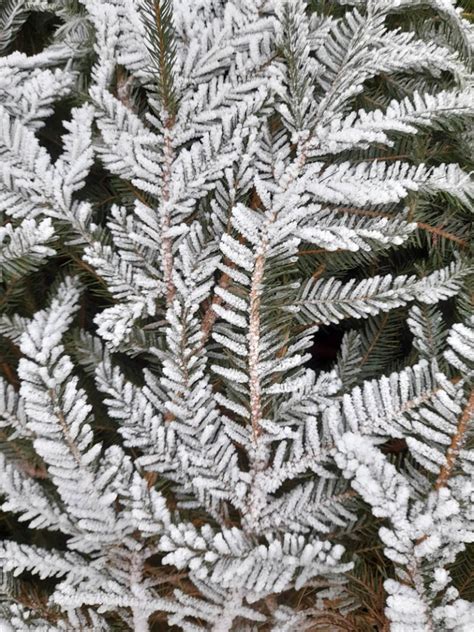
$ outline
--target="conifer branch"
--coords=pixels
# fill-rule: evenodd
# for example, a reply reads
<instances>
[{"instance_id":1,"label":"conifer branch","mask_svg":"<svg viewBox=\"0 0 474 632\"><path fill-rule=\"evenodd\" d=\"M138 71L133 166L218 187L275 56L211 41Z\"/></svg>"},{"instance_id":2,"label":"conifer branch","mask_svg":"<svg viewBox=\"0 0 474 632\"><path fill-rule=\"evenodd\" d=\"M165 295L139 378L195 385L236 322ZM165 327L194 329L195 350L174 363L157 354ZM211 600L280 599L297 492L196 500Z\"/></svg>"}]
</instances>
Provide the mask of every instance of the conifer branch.
<instances>
[{"instance_id":1,"label":"conifer branch","mask_svg":"<svg viewBox=\"0 0 474 632\"><path fill-rule=\"evenodd\" d=\"M469 248L469 244L466 240L438 226L432 226L426 223L422 222L417 222L417 227L420 229L453 242L457 244L461 249L465 250Z\"/></svg>"},{"instance_id":2,"label":"conifer branch","mask_svg":"<svg viewBox=\"0 0 474 632\"><path fill-rule=\"evenodd\" d=\"M249 356L248 360L249 368L250 404L252 430L255 443L261 434L262 404L262 391L260 382L261 378L259 368L260 328L260 316L262 285L264 276L265 266L265 259L266 243L264 240L261 245L255 261L255 265L251 280L249 308Z\"/></svg>"},{"instance_id":3,"label":"conifer branch","mask_svg":"<svg viewBox=\"0 0 474 632\"><path fill-rule=\"evenodd\" d=\"M458 562L472 540L472 451L468 436L473 413L474 337L470 311L472 265L467 240L474 193L471 177L472 71L468 59L474 32L453 3L436 0L247 1L93 0L55 2L6 0L0 14L0 174L0 370L10 382L0 381L0 507L4 533L0 561L7 575L27 573L36 594L24 599L23 579L11 582L0 604L0 628L32 631L47 629L148 632L158 626L184 630L302 632L311 628L444 630L471 629L474 605L453 589L464 585ZM63 271L90 278L93 286L80 294L78 280ZM40 24L34 6L51 16Z\"/></svg>"},{"instance_id":4,"label":"conifer branch","mask_svg":"<svg viewBox=\"0 0 474 632\"><path fill-rule=\"evenodd\" d=\"M176 91L174 85L175 81L174 77L175 45L175 35L173 25L173 9L171 0L145 0L144 4L145 22L149 45L149 50L157 75L156 79L157 91L161 106L166 114L165 127L169 128L173 126L178 106Z\"/></svg>"},{"instance_id":5,"label":"conifer branch","mask_svg":"<svg viewBox=\"0 0 474 632\"><path fill-rule=\"evenodd\" d=\"M162 251L164 279L166 287L166 297L167 305L170 306L175 294L175 290L173 276L173 239L167 234L171 227L171 210L169 207L169 201L170 197L169 188L172 170L173 156L171 130L166 125L164 135L164 159L162 193L162 215L161 220L162 242Z\"/></svg>"},{"instance_id":6,"label":"conifer branch","mask_svg":"<svg viewBox=\"0 0 474 632\"><path fill-rule=\"evenodd\" d=\"M459 419L458 424L452 438L446 454L446 462L441 468L435 484L435 489L438 490L446 486L453 472L459 452L464 442L466 434L469 429L469 425L474 416L474 390L471 390L466 404Z\"/></svg>"}]
</instances>

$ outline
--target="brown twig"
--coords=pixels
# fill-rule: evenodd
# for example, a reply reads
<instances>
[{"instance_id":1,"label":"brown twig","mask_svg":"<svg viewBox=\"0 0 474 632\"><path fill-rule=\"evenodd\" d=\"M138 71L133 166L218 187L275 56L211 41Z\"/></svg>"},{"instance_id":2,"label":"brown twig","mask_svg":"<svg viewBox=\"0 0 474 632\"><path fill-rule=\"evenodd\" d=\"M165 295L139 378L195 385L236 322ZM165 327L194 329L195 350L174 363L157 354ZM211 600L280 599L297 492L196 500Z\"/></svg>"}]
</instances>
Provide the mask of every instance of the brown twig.
<instances>
[{"instance_id":1,"label":"brown twig","mask_svg":"<svg viewBox=\"0 0 474 632\"><path fill-rule=\"evenodd\" d=\"M416 226L420 229L444 238L445 239L452 241L458 244L461 248L466 249L468 248L468 243L463 239L458 236L451 233L439 227L420 222L418 222Z\"/></svg>"},{"instance_id":2,"label":"brown twig","mask_svg":"<svg viewBox=\"0 0 474 632\"><path fill-rule=\"evenodd\" d=\"M441 469L435 484L435 489L438 490L446 485L451 475L455 465L456 460L468 429L469 423L472 419L474 415L474 389L472 389L469 396L467 403L459 419L456 431L452 437L451 443L447 451L446 462Z\"/></svg>"},{"instance_id":3,"label":"brown twig","mask_svg":"<svg viewBox=\"0 0 474 632\"><path fill-rule=\"evenodd\" d=\"M249 372L250 400L251 421L254 439L257 439L261 433L261 429L260 425L262 417L261 386L259 371L260 324L261 288L264 274L266 257L265 252L265 241L262 248L263 252L256 258L254 270L252 275L251 286L249 301L250 302L249 309L250 313L249 320L249 356L248 360Z\"/></svg>"},{"instance_id":4,"label":"brown twig","mask_svg":"<svg viewBox=\"0 0 474 632\"><path fill-rule=\"evenodd\" d=\"M18 389L20 385L19 379L18 378L15 374L13 370L6 362L2 362L0 365L0 370L5 376L10 384L14 386L14 387Z\"/></svg>"},{"instance_id":5,"label":"brown twig","mask_svg":"<svg viewBox=\"0 0 474 632\"><path fill-rule=\"evenodd\" d=\"M220 305L223 301L222 297L215 294L207 307L203 317L201 331L202 335L201 340L201 348L205 345L211 333L217 317L216 312L212 309L216 305ZM228 287L230 283L230 277L224 272L220 277L217 286L224 289Z\"/></svg>"}]
</instances>

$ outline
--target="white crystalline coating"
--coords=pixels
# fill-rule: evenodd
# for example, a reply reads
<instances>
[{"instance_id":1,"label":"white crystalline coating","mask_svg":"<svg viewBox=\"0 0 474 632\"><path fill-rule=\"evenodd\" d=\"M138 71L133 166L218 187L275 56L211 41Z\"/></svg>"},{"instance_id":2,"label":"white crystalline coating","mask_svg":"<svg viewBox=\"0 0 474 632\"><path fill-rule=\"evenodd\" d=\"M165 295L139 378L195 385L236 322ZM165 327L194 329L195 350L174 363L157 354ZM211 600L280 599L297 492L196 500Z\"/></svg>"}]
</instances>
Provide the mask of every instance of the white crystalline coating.
<instances>
[{"instance_id":1,"label":"white crystalline coating","mask_svg":"<svg viewBox=\"0 0 474 632\"><path fill-rule=\"evenodd\" d=\"M346 318L366 318L371 315L404 305L415 300L430 305L446 299L458 293L462 286L463 278L470 273L470 267L454 263L448 267L438 270L418 280L415 276L408 277L404 275L394 278L390 275L368 278L358 282L352 279L345 284L335 279L325 280L308 280L301 288L299 297L295 303L299 308L299 318L302 322L325 323L337 323Z\"/></svg>"},{"instance_id":2,"label":"white crystalline coating","mask_svg":"<svg viewBox=\"0 0 474 632\"><path fill-rule=\"evenodd\" d=\"M29 630L57 630L110 630L115 624L148 632L155 618L186 632L266 629L276 632L307 631L356 607L346 586L354 561L339 540L357 541L366 524L377 522L380 553L390 562L384 613L393 632L472 632L474 609L454 589L456 563L473 540L474 458L469 439L474 348L473 322L465 315L470 261L449 254L464 249L465 235L422 218L431 202L472 209L473 179L457 164L424 165L412 147L427 129L455 140L473 118L473 94L467 59L474 48L473 30L451 0L339 0L340 8L295 0L249 0L22 2L7 0L0 8L0 144L0 272L5 283L7 312L0 317L0 333L19 347L18 373L0 379L0 507L32 528L62 535L60 548L0 541L0 562L7 579L29 573L50 581L54 618L10 600L1 601L0 629ZM16 287L58 254L70 263L34 314L15 313ZM30 11L47 13L59 27L41 53L10 52ZM317 329L335 326L345 333L336 363L321 371L324 351L313 340ZM64 133L54 153L45 139L71 94L79 103L62 122ZM406 253L427 234L436 254L415 269ZM391 15L422 7L427 24L394 28ZM397 81L397 96L374 101L366 91L383 74L382 87ZM408 366L390 361L396 320ZM459 321L445 326L443 300L454 302ZM157 33L169 7L172 13L171 33Z\"/></svg>"},{"instance_id":3,"label":"white crystalline coating","mask_svg":"<svg viewBox=\"0 0 474 632\"><path fill-rule=\"evenodd\" d=\"M54 229L49 217L39 222L33 219L25 219L15 228L11 222L0 227L0 279L4 272L14 277L19 276L36 269L49 257L55 254L55 250L48 245L54 238Z\"/></svg>"},{"instance_id":4,"label":"white crystalline coating","mask_svg":"<svg viewBox=\"0 0 474 632\"><path fill-rule=\"evenodd\" d=\"M246 383L248 380L248 376L244 372L233 369L228 369L224 367L217 365L213 365L212 368L214 372L223 377L231 381L242 383Z\"/></svg>"},{"instance_id":5,"label":"white crystalline coating","mask_svg":"<svg viewBox=\"0 0 474 632\"><path fill-rule=\"evenodd\" d=\"M0 81L0 101L5 108L29 127L36 130L44 126L44 120L53 113L53 105L58 98L68 96L72 91L76 77L75 73L69 70L57 68L53 70L37 68L33 70L23 70L11 67L2 67L2 77Z\"/></svg>"},{"instance_id":6,"label":"white crystalline coating","mask_svg":"<svg viewBox=\"0 0 474 632\"><path fill-rule=\"evenodd\" d=\"M449 348L445 351L444 355L450 364L455 367L468 377L474 376L474 317L471 317L470 322L466 324L460 323L454 325L449 332L448 339Z\"/></svg>"}]
</instances>

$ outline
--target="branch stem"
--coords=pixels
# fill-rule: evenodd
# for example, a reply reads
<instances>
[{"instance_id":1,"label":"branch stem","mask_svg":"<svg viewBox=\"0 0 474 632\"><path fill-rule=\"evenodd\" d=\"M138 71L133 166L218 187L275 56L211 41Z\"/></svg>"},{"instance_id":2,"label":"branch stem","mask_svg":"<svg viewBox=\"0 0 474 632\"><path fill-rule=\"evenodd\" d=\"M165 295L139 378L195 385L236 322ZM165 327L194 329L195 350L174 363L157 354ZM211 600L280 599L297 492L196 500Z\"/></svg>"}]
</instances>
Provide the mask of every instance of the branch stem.
<instances>
[{"instance_id":1,"label":"branch stem","mask_svg":"<svg viewBox=\"0 0 474 632\"><path fill-rule=\"evenodd\" d=\"M248 360L249 372L251 417L251 421L253 435L255 442L261 433L262 406L261 397L261 387L259 371L260 322L261 294L261 287L264 275L266 242L262 243L262 252L257 256L251 282L250 297L249 342L249 356Z\"/></svg>"},{"instance_id":2,"label":"branch stem","mask_svg":"<svg viewBox=\"0 0 474 632\"><path fill-rule=\"evenodd\" d=\"M451 443L447 451L446 462L441 469L435 484L435 489L439 490L446 485L453 471L459 451L463 443L470 422L474 415L474 389L472 389L469 396L467 403L461 415L455 432L452 438Z\"/></svg>"},{"instance_id":3,"label":"branch stem","mask_svg":"<svg viewBox=\"0 0 474 632\"><path fill-rule=\"evenodd\" d=\"M171 304L175 295L175 288L173 278L173 271L174 261L173 263L172 238L166 235L171 227L171 209L169 204L170 196L170 191L169 189L171 177L173 158L173 152L170 128L166 126L164 137L164 165L163 176L162 199L162 215L161 220L162 242L162 257L166 290L166 301L168 308Z\"/></svg>"}]
</instances>

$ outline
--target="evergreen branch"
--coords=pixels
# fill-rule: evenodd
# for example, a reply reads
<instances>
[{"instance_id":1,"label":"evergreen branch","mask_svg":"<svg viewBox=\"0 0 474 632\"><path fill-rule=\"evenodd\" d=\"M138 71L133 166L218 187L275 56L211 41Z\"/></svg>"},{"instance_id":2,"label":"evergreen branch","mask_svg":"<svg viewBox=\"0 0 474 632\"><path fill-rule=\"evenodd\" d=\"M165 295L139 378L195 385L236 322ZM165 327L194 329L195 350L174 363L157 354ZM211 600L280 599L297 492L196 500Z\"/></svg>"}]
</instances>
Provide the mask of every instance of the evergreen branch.
<instances>
[{"instance_id":1,"label":"evergreen branch","mask_svg":"<svg viewBox=\"0 0 474 632\"><path fill-rule=\"evenodd\" d=\"M173 26L173 9L171 0L145 0L142 5L144 14L150 54L153 61L157 75L156 81L161 105L166 114L165 127L172 127L177 113L178 105L173 68L175 57L175 34Z\"/></svg>"},{"instance_id":2,"label":"evergreen branch","mask_svg":"<svg viewBox=\"0 0 474 632\"><path fill-rule=\"evenodd\" d=\"M6 0L0 9L0 54L3 54L8 48L28 17L30 11L27 9L25 0Z\"/></svg>"},{"instance_id":3,"label":"evergreen branch","mask_svg":"<svg viewBox=\"0 0 474 632\"><path fill-rule=\"evenodd\" d=\"M448 339L448 348L444 354L445 359L453 366L459 370L463 376L469 381L474 377L474 319L471 317L467 324L461 323L456 323L449 332Z\"/></svg>"},{"instance_id":4,"label":"evergreen branch","mask_svg":"<svg viewBox=\"0 0 474 632\"><path fill-rule=\"evenodd\" d=\"M444 329L442 316L436 306L423 304L419 306L415 305L410 309L407 323L414 337L413 344L418 351L421 357L427 360L441 360L446 338L446 333Z\"/></svg>"},{"instance_id":5,"label":"evergreen branch","mask_svg":"<svg viewBox=\"0 0 474 632\"><path fill-rule=\"evenodd\" d=\"M372 380L366 380L361 387L357 386L343 396L341 410L331 409L326 412L328 416L340 415L344 427L356 429L362 434L378 434L402 437L407 433L414 434L414 427L411 433L409 429L411 416L416 417L419 409L426 405L436 407L436 397L443 397L443 391L444 383L437 378L434 367L423 360L412 367L408 367L399 373L394 373L390 376ZM450 385L451 396L456 393ZM418 430L423 431L421 424Z\"/></svg>"},{"instance_id":6,"label":"evergreen branch","mask_svg":"<svg viewBox=\"0 0 474 632\"><path fill-rule=\"evenodd\" d=\"M455 432L452 436L451 442L447 451L446 458L446 463L441 468L435 484L435 489L439 490L447 485L455 466L457 457L464 441L469 428L469 424L473 420L474 414L474 389L469 394L467 402L462 412Z\"/></svg>"},{"instance_id":7,"label":"evergreen branch","mask_svg":"<svg viewBox=\"0 0 474 632\"><path fill-rule=\"evenodd\" d=\"M469 246L468 242L464 239L438 226L432 226L426 223L422 222L417 222L417 228L453 242L457 244L462 250L467 250Z\"/></svg>"},{"instance_id":8,"label":"evergreen branch","mask_svg":"<svg viewBox=\"0 0 474 632\"><path fill-rule=\"evenodd\" d=\"M164 137L164 159L162 192L162 203L163 207L161 219L162 247L162 253L164 280L166 287L166 296L167 306L171 306L175 293L175 288L173 278L173 240L168 234L172 224L171 219L170 196L169 186L172 172L172 167L174 156L172 145L171 128L166 127Z\"/></svg>"},{"instance_id":9,"label":"evergreen branch","mask_svg":"<svg viewBox=\"0 0 474 632\"><path fill-rule=\"evenodd\" d=\"M381 337L389 322L390 313L388 312L383 314L382 318L380 320L377 324L375 335L370 336L370 339L366 339L368 343L360 360L359 366L359 370L363 368L367 363L371 357L371 355L379 342Z\"/></svg>"},{"instance_id":10,"label":"evergreen branch","mask_svg":"<svg viewBox=\"0 0 474 632\"><path fill-rule=\"evenodd\" d=\"M428 194L445 193L459 200L469 208L472 204L474 189L470 176L457 165L453 164L430 168L423 164L416 166L401 162L387 163L380 161L360 163L354 167L349 163L329 166L323 170L322 164L315 163L315 176L306 187L315 200L337 204L357 201L356 204L362 207L368 204L378 205L396 203L406 198L410 191L420 191Z\"/></svg>"},{"instance_id":11,"label":"evergreen branch","mask_svg":"<svg viewBox=\"0 0 474 632\"><path fill-rule=\"evenodd\" d=\"M280 105L279 111L285 125L291 133L303 134L311 132L314 124L315 106L311 96L312 87L316 73L316 67L315 60L309 56L309 44L308 39L309 31L304 2L297 0L290 2L286 2L277 6L277 14L282 25L282 33L280 45L286 62L285 68L286 72L285 82L287 86L284 103Z\"/></svg>"},{"instance_id":12,"label":"evergreen branch","mask_svg":"<svg viewBox=\"0 0 474 632\"><path fill-rule=\"evenodd\" d=\"M10 223L0 228L0 282L4 276L14 279L25 275L38 268L49 257L55 254L55 250L48 246L53 239L55 233L49 218L38 223L34 220L25 219L16 228Z\"/></svg>"},{"instance_id":13,"label":"evergreen branch","mask_svg":"<svg viewBox=\"0 0 474 632\"><path fill-rule=\"evenodd\" d=\"M462 249L465 250L469 248L468 242L459 236L439 226L434 226L424 222L416 222L416 228L438 236L455 243ZM346 214L391 220L395 220L400 219L396 215L382 211L363 209L355 207L338 206L331 210ZM304 250L299 253L303 255L308 254L316 254L324 252L331 254L332 250L325 250L324 248L317 250ZM341 249L335 249L336 252ZM411 218L409 221L413 221Z\"/></svg>"},{"instance_id":14,"label":"evergreen branch","mask_svg":"<svg viewBox=\"0 0 474 632\"><path fill-rule=\"evenodd\" d=\"M250 406L252 430L255 443L261 434L262 404L262 394L260 381L259 366L260 328L260 318L262 283L264 275L266 242L263 242L261 248L262 252L256 257L255 266L252 274L249 301L249 355L248 359L249 371L250 399Z\"/></svg>"},{"instance_id":15,"label":"evergreen branch","mask_svg":"<svg viewBox=\"0 0 474 632\"><path fill-rule=\"evenodd\" d=\"M187 631L265 628L274 632L328 628L471 629L474 606L453 590L463 582L453 566L473 539L470 428L474 350L468 238L474 195L471 172L472 71L468 57L474 34L452 2L441 0L236 1L110 0L30 1L31 17L17 30L16 8L27 4L5 0L0 11L7 32L0 36L18 49L0 59L0 266L4 272L0 303L0 368L12 385L0 384L0 481L4 538L0 554L9 573L34 572L24 583L42 591L28 600L8 593L0 604L0 626L16 629L135 630L142 632L167 625ZM80 298L77 282L60 274L71 266L94 283ZM49 285L56 288L51 299L42 295Z\"/></svg>"},{"instance_id":16,"label":"evergreen branch","mask_svg":"<svg viewBox=\"0 0 474 632\"><path fill-rule=\"evenodd\" d=\"M345 284L332 278L328 280L322 279L311 279L302 285L298 299L292 304L299 309L298 318L303 323L317 324L337 323L346 318L363 318L405 305L416 299L424 303L432 304L456 294L462 288L462 279L470 273L470 268L452 264L451 266L434 272L421 279L403 275L392 279L391 275L362 280L358 284L354 279Z\"/></svg>"},{"instance_id":17,"label":"evergreen branch","mask_svg":"<svg viewBox=\"0 0 474 632\"><path fill-rule=\"evenodd\" d=\"M221 295L215 294L207 307L202 320L202 347L206 344L211 334L218 315L213 308L214 304L218 306L223 304L224 300ZM221 273L217 286L222 289L226 290L231 282L230 277L225 273Z\"/></svg>"}]
</instances>

